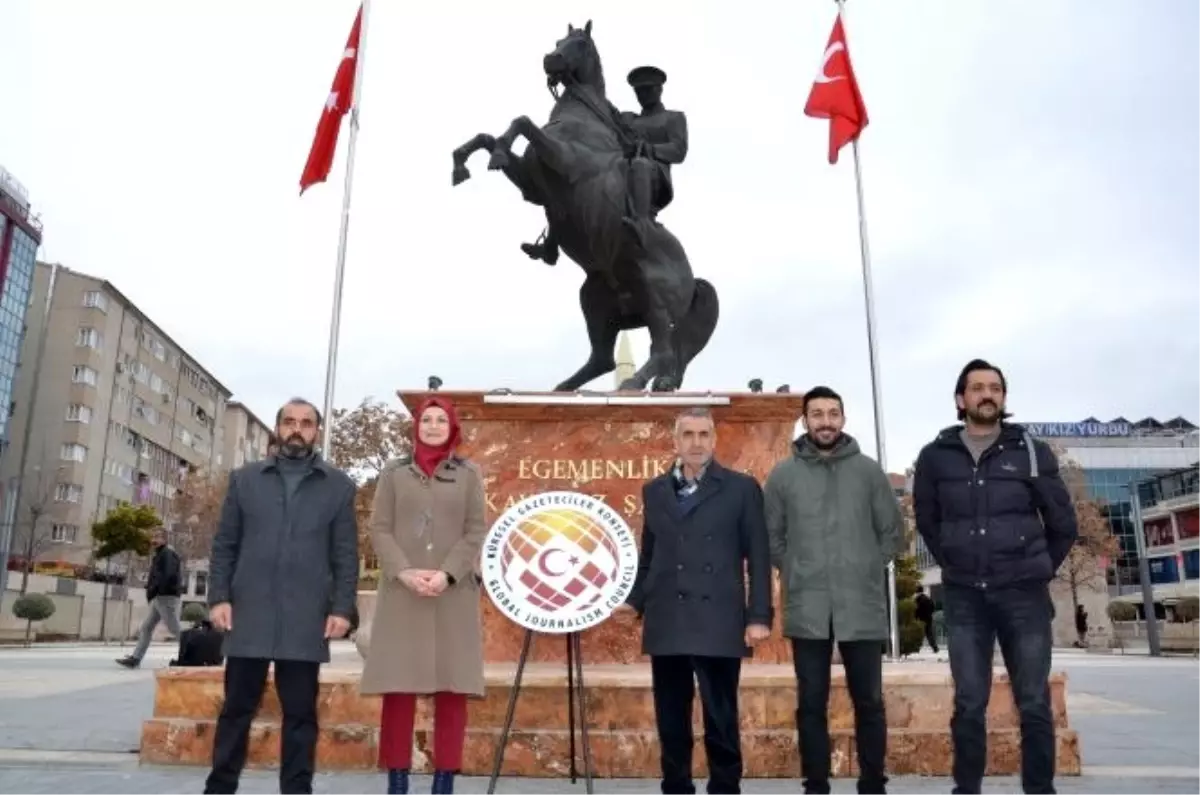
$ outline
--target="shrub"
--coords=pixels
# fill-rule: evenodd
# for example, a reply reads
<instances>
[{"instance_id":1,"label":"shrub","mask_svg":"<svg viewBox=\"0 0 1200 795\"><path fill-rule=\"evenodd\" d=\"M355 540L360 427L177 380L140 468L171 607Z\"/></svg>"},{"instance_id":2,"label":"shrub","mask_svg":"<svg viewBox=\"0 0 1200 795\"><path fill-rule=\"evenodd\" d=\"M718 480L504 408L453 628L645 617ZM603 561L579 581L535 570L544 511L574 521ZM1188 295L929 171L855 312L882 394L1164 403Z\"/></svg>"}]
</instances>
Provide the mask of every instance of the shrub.
<instances>
[{"instance_id":1,"label":"shrub","mask_svg":"<svg viewBox=\"0 0 1200 795\"><path fill-rule=\"evenodd\" d=\"M30 622L47 620L55 613L55 603L44 593L27 593L16 600L13 605L12 612L18 618Z\"/></svg>"},{"instance_id":2,"label":"shrub","mask_svg":"<svg viewBox=\"0 0 1200 795\"><path fill-rule=\"evenodd\" d=\"M896 579L897 613L899 651L901 656L906 656L920 651L924 638L924 626L915 617L915 600L916 588L920 584L921 576L914 557L905 556L896 559Z\"/></svg>"},{"instance_id":3,"label":"shrub","mask_svg":"<svg viewBox=\"0 0 1200 795\"><path fill-rule=\"evenodd\" d=\"M1175 614L1177 619L1182 622L1189 622L1196 621L1200 616L1200 598L1194 597L1185 597L1178 602L1175 606Z\"/></svg>"},{"instance_id":4,"label":"shrub","mask_svg":"<svg viewBox=\"0 0 1200 795\"><path fill-rule=\"evenodd\" d=\"M26 621L25 644L30 645L32 641L32 623L46 620L54 614L56 609L55 603L44 593L26 593L15 600L12 610L15 616Z\"/></svg>"},{"instance_id":5,"label":"shrub","mask_svg":"<svg viewBox=\"0 0 1200 795\"><path fill-rule=\"evenodd\" d=\"M1137 610L1132 604L1125 602L1111 602L1107 608L1108 617L1113 621L1133 621L1137 619Z\"/></svg>"},{"instance_id":6,"label":"shrub","mask_svg":"<svg viewBox=\"0 0 1200 795\"><path fill-rule=\"evenodd\" d=\"M1196 644L1196 627L1200 627L1200 598L1192 597L1184 597L1175 603L1175 617L1184 622L1192 624L1192 656L1195 657L1200 651L1200 644Z\"/></svg>"},{"instance_id":7,"label":"shrub","mask_svg":"<svg viewBox=\"0 0 1200 795\"><path fill-rule=\"evenodd\" d=\"M201 603L195 602L189 602L182 607L181 616L181 620L185 622L194 623L198 623L207 619L208 615L208 611Z\"/></svg>"}]
</instances>

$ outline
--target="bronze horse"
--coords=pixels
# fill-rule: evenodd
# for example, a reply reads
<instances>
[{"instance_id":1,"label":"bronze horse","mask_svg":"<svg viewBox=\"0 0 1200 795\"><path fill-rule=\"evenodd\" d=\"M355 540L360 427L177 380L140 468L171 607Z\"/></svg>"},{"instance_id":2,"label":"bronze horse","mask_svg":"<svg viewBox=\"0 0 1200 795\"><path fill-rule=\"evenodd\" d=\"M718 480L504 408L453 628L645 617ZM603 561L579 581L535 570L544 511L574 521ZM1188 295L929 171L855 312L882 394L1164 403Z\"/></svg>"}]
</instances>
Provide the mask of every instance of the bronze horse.
<instances>
[{"instance_id":1,"label":"bronze horse","mask_svg":"<svg viewBox=\"0 0 1200 795\"><path fill-rule=\"evenodd\" d=\"M539 128L526 115L516 118L501 136L479 134L453 152L453 185L469 179L466 160L480 148L490 152L489 170L501 170L520 191L526 201L544 208L548 226L564 252L587 273L579 296L591 346L590 357L580 369L557 386L555 391L572 391L615 369L615 347L620 330L647 327L651 338L650 360L621 385L619 389L673 391L681 386L686 368L712 337L719 314L717 292L707 281L694 277L682 245L670 231L656 221L640 234L622 221L627 203L627 157L633 133L606 96L604 74L589 22L581 29L568 25L568 33L543 60L548 85L556 99L548 124ZM516 137L523 136L529 143L519 158L511 152Z\"/></svg>"}]
</instances>

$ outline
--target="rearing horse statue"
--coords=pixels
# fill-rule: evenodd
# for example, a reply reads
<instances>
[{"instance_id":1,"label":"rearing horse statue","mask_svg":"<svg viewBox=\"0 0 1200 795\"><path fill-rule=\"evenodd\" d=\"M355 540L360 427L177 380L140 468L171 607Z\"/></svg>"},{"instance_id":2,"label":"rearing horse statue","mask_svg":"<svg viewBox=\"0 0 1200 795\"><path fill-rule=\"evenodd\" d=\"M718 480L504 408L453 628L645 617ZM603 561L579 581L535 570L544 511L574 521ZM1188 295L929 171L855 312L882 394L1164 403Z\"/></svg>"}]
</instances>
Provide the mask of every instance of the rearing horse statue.
<instances>
[{"instance_id":1,"label":"rearing horse statue","mask_svg":"<svg viewBox=\"0 0 1200 795\"><path fill-rule=\"evenodd\" d=\"M490 152L489 170L501 170L529 202L544 208L550 233L563 251L587 273L579 296L591 346L590 356L581 368L557 386L555 391L574 391L594 379L615 370L615 347L620 330L647 327L651 338L650 357L643 367L618 387L623 390L674 391L680 387L687 367L712 337L719 314L717 293L710 283L695 277L679 239L655 220L637 229L627 223L629 151L639 148L636 136L607 98L602 63L588 23L582 28L568 27L568 33L543 60L548 85L556 99L548 124L540 128L526 116L517 117L500 137L479 134L453 152L453 184L459 185L470 177L465 161L480 148ZM520 158L513 154L512 146L519 135L529 142Z\"/></svg>"}]
</instances>

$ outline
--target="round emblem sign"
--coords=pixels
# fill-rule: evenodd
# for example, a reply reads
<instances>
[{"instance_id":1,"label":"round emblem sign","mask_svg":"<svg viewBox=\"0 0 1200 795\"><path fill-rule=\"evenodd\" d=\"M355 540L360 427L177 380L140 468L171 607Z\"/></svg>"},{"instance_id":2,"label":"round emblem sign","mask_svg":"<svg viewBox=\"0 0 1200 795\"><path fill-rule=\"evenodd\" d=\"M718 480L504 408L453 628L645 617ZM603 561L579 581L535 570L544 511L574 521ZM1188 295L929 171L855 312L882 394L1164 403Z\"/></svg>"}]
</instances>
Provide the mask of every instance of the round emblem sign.
<instances>
[{"instance_id":1,"label":"round emblem sign","mask_svg":"<svg viewBox=\"0 0 1200 795\"><path fill-rule=\"evenodd\" d=\"M523 499L504 512L491 528L483 544L481 569L485 590L500 612L523 628L548 633L568 633L582 631L603 622L627 598L637 574L638 550L635 536L621 514L601 500L576 492L548 492Z\"/></svg>"}]
</instances>

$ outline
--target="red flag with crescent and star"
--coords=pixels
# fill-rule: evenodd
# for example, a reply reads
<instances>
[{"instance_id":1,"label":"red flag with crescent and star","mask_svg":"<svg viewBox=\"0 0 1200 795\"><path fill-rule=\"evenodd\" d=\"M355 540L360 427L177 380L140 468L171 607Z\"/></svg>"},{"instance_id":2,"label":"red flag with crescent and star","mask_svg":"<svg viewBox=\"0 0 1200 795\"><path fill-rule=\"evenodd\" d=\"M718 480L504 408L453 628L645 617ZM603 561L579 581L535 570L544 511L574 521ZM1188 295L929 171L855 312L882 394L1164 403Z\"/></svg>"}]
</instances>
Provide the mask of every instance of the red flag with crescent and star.
<instances>
[{"instance_id":1,"label":"red flag with crescent and star","mask_svg":"<svg viewBox=\"0 0 1200 795\"><path fill-rule=\"evenodd\" d=\"M857 139L868 123L867 110L859 89L849 53L840 11L834 24L820 67L804 109L805 116L830 120L829 163L837 164L839 151L847 144Z\"/></svg>"},{"instance_id":2,"label":"red flag with crescent and star","mask_svg":"<svg viewBox=\"0 0 1200 795\"><path fill-rule=\"evenodd\" d=\"M300 194L314 184L324 182L331 170L343 117L350 110L354 93L363 10L360 6L324 107L318 122L311 149L300 180Z\"/></svg>"}]
</instances>

